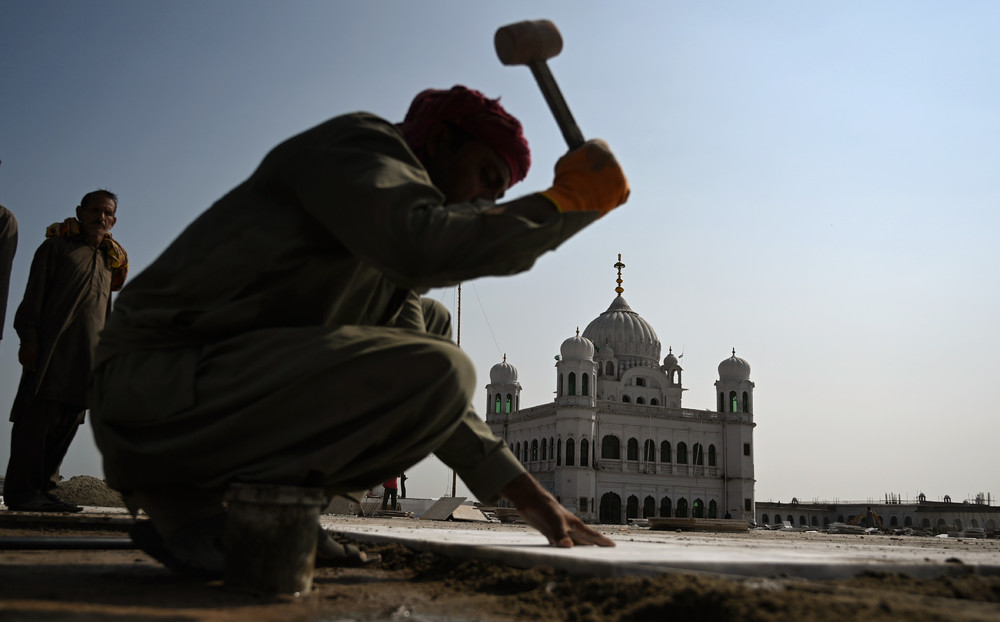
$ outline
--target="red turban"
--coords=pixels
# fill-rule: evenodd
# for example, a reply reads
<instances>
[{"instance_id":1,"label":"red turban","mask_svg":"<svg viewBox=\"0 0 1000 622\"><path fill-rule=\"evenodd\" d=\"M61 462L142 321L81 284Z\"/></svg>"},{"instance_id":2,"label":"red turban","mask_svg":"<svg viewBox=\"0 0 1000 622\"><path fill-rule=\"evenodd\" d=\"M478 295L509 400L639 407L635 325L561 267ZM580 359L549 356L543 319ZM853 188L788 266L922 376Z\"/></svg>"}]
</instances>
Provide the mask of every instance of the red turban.
<instances>
[{"instance_id":1,"label":"red turban","mask_svg":"<svg viewBox=\"0 0 1000 622\"><path fill-rule=\"evenodd\" d=\"M412 102L404 120L399 127L409 144L418 151L423 148L434 125L441 122L453 125L477 139L487 143L509 166L512 185L524 179L530 167L530 151L519 121L500 106L499 99L489 99L480 92L457 85L449 90L428 89L418 94Z\"/></svg>"}]
</instances>

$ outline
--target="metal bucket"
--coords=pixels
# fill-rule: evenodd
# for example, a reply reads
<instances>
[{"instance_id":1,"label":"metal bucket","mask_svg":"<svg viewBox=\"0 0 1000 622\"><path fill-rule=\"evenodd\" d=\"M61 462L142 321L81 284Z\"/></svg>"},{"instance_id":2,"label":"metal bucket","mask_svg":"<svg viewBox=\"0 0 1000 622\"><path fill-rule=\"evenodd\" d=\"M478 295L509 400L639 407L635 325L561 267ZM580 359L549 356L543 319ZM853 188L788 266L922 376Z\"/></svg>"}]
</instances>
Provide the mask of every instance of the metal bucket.
<instances>
[{"instance_id":1,"label":"metal bucket","mask_svg":"<svg viewBox=\"0 0 1000 622\"><path fill-rule=\"evenodd\" d=\"M230 485L226 497L228 508L224 537L225 555L224 585L228 590L258 594L295 594L311 591L315 564L319 514L326 501L323 489L275 485L234 483Z\"/></svg>"}]
</instances>

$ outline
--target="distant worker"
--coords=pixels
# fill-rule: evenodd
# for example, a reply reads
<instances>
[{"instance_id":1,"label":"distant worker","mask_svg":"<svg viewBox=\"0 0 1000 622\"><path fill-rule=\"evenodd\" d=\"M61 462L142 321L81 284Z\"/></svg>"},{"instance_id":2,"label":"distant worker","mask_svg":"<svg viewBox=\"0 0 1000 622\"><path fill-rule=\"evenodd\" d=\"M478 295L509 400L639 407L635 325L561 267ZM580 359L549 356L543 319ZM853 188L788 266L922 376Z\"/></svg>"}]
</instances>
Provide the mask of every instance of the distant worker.
<instances>
[{"instance_id":1,"label":"distant worker","mask_svg":"<svg viewBox=\"0 0 1000 622\"><path fill-rule=\"evenodd\" d=\"M627 179L606 144L593 140L559 159L551 189L501 204L494 203L527 174L531 156L519 122L494 101L474 90L458 87L420 92L400 125L363 112L336 117L275 147L252 175L201 215L121 294L99 344L93 383L93 428L109 484L122 492L132 512L143 508L150 518L132 532L139 546L175 570L202 576L220 575L225 557L219 546L225 514L224 495L230 482L320 487L330 496L366 490L435 453L486 504L505 498L554 545L614 544L566 509L531 476L470 406L477 387L472 360L452 342L450 317L444 305L419 294L483 276L516 274L627 199Z\"/></svg>"},{"instance_id":2,"label":"distant worker","mask_svg":"<svg viewBox=\"0 0 1000 622\"><path fill-rule=\"evenodd\" d=\"M398 490L397 479L398 478L394 477L387 480L383 483L383 496L381 509L384 511L388 509L395 511L397 507L397 494Z\"/></svg>"},{"instance_id":3,"label":"distant worker","mask_svg":"<svg viewBox=\"0 0 1000 622\"><path fill-rule=\"evenodd\" d=\"M399 486L400 484L399 490L400 498L405 499L406 497L406 480L408 479L404 471L399 477Z\"/></svg>"},{"instance_id":4,"label":"distant worker","mask_svg":"<svg viewBox=\"0 0 1000 622\"><path fill-rule=\"evenodd\" d=\"M76 217L49 226L45 232L46 238L37 250L32 261L23 299L14 316L14 327L20 339L18 357L23 371L11 413L11 451L4 484L4 499L9 510L45 512L76 512L83 508L62 501L52 491L57 487L60 466L85 415L87 382L99 333L103 328L111 307L111 293L121 288L127 275L128 262L126 252L109 233L116 222L117 197L109 191L98 190L85 195L76 209Z\"/></svg>"}]
</instances>

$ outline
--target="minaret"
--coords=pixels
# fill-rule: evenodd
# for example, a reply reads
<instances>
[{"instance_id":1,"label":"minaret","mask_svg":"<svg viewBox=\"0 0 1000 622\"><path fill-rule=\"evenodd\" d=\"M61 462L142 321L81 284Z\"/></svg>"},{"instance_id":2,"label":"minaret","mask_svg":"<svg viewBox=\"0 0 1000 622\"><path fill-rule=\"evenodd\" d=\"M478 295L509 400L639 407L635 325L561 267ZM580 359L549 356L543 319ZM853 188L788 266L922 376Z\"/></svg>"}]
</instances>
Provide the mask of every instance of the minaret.
<instances>
[{"instance_id":1,"label":"minaret","mask_svg":"<svg viewBox=\"0 0 1000 622\"><path fill-rule=\"evenodd\" d=\"M753 390L755 385L750 379L750 365L744 359L737 357L734 348L731 357L721 362L718 367L719 379L715 384L718 404L717 408L724 423L723 478L725 482L724 508L726 513L733 518L745 517L751 520L754 515L754 461L753 430L756 425L753 420Z\"/></svg>"},{"instance_id":2,"label":"minaret","mask_svg":"<svg viewBox=\"0 0 1000 622\"><path fill-rule=\"evenodd\" d=\"M508 362L504 353L502 362L493 366L490 371L490 382L486 387L487 393L486 416L487 421L491 423L495 420L499 422L505 421L508 415L519 410L521 386L518 382L518 373L516 368Z\"/></svg>"}]
</instances>

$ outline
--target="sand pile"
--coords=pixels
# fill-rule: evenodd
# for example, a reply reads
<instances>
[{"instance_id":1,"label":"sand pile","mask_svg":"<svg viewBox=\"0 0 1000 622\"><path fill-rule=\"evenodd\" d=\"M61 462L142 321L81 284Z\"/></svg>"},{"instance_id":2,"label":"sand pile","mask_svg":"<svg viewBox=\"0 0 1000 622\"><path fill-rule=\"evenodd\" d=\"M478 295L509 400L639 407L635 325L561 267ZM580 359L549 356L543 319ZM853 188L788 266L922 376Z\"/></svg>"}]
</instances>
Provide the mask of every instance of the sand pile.
<instances>
[{"instance_id":1,"label":"sand pile","mask_svg":"<svg viewBox=\"0 0 1000 622\"><path fill-rule=\"evenodd\" d=\"M60 483L56 492L61 499L69 503L85 506L125 508L125 504L120 493L110 488L106 482L94 477L82 475L73 477L66 481Z\"/></svg>"}]
</instances>

